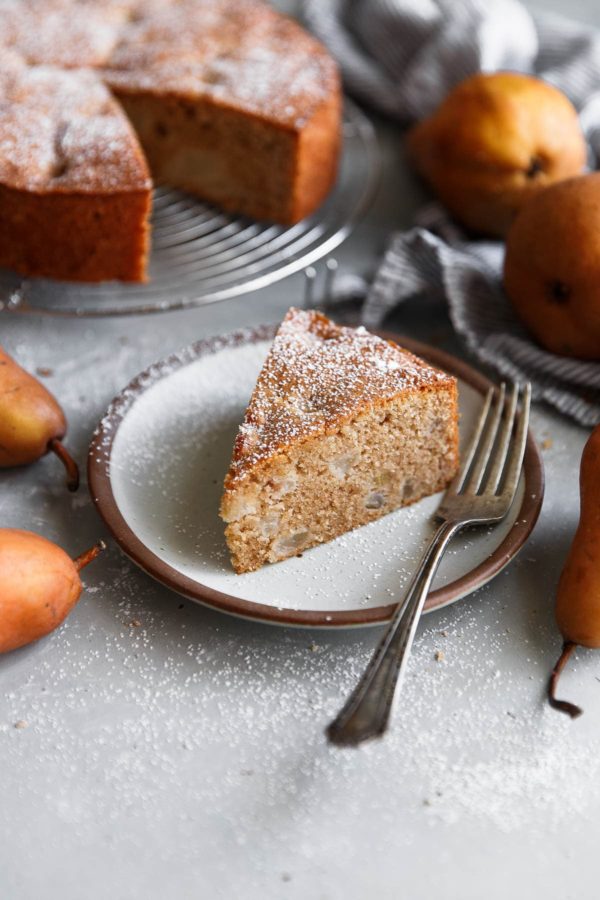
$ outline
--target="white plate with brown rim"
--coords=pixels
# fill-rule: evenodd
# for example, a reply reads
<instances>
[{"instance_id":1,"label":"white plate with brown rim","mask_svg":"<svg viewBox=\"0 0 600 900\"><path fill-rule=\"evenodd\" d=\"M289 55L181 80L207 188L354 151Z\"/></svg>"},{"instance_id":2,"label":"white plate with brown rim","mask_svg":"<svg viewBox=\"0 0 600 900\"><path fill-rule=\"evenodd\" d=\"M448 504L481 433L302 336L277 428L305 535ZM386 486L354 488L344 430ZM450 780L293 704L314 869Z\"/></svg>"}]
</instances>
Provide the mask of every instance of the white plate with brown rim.
<instances>
[{"instance_id":1,"label":"white plate with brown rim","mask_svg":"<svg viewBox=\"0 0 600 900\"><path fill-rule=\"evenodd\" d=\"M365 626L384 622L402 595L420 553L432 533L439 496L429 497L291 559L242 575L236 575L230 565L218 508L236 432L277 326L268 325L196 343L142 372L115 398L97 428L88 455L89 488L97 508L120 547L140 567L169 588L193 600L228 613L273 624L319 627ZM425 608L428 612L456 601L489 581L511 561L527 540L540 512L544 489L543 464L531 433L526 448L523 474L511 512L500 525L466 531L456 538L444 557ZM466 363L435 348L404 337L379 332L458 378L461 440L467 439L490 382Z\"/></svg>"}]
</instances>

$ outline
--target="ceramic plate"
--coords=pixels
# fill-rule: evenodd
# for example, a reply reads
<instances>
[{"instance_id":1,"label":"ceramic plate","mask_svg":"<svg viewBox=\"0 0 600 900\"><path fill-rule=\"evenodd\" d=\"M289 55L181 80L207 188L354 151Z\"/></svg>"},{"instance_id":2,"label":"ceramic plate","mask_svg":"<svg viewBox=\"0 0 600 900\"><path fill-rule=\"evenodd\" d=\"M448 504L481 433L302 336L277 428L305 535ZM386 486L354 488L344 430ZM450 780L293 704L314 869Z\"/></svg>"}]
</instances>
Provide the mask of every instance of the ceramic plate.
<instances>
[{"instance_id":1,"label":"ceramic plate","mask_svg":"<svg viewBox=\"0 0 600 900\"><path fill-rule=\"evenodd\" d=\"M166 586L190 598L226 612L271 623L324 627L346 627L384 622L402 595L421 551L434 529L433 517L440 495L425 499L294 558L242 575L235 575L229 563L218 507L235 435L276 328L265 326L197 343L156 364L134 379L111 404L95 433L89 455L89 485L95 504L119 545L132 560ZM543 468L539 453L530 433L519 490L509 516L497 526L464 531L453 541L440 567L425 610L433 610L465 596L494 577L520 550L535 524L543 498ZM490 382L463 362L436 349L396 335L382 334L459 378L461 440L467 439Z\"/></svg>"}]
</instances>

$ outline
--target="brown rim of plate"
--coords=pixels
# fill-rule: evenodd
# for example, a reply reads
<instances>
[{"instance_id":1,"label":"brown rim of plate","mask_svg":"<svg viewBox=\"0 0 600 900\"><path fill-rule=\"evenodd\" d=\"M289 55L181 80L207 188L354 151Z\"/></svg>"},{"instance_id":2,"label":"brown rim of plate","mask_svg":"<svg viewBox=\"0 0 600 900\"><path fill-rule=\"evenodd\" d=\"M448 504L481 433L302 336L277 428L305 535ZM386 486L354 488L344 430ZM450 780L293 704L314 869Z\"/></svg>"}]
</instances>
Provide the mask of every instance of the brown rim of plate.
<instances>
[{"instance_id":1,"label":"brown rim of plate","mask_svg":"<svg viewBox=\"0 0 600 900\"><path fill-rule=\"evenodd\" d=\"M205 355L219 352L223 348L272 339L279 325L263 325L231 334L202 340L150 367L133 379L113 401L94 432L88 455L88 483L92 499L107 527L125 554L147 573L176 592L194 601L237 616L272 624L332 628L379 624L388 620L395 604L365 609L308 611L260 604L217 591L184 575L162 560L146 547L123 518L113 495L110 474L110 460L113 442L121 422L138 397L167 373L171 373ZM510 562L526 542L538 518L544 495L544 470L539 451L530 430L524 460L525 490L520 510L510 531L490 556L468 573L446 585L431 592L425 604L425 612L437 609L465 596L488 582ZM457 377L484 395L493 383L466 363L443 351L403 336L383 331L376 331L382 338L394 341L434 365Z\"/></svg>"}]
</instances>

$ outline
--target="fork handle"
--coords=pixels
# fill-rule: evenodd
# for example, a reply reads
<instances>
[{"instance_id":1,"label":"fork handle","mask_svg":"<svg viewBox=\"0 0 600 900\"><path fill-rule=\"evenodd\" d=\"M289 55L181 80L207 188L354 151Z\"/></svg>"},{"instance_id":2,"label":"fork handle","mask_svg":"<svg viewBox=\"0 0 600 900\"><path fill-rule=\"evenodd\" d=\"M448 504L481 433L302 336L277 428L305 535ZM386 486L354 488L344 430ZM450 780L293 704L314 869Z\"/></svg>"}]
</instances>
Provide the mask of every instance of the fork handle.
<instances>
[{"instance_id":1,"label":"fork handle","mask_svg":"<svg viewBox=\"0 0 600 900\"><path fill-rule=\"evenodd\" d=\"M402 680L421 613L434 576L446 547L460 526L455 523L443 522L435 533L423 555L403 601L398 604L386 631L359 683L336 718L327 728L327 735L331 743L348 746L355 746L370 738L380 736L386 731L398 685Z\"/></svg>"}]
</instances>

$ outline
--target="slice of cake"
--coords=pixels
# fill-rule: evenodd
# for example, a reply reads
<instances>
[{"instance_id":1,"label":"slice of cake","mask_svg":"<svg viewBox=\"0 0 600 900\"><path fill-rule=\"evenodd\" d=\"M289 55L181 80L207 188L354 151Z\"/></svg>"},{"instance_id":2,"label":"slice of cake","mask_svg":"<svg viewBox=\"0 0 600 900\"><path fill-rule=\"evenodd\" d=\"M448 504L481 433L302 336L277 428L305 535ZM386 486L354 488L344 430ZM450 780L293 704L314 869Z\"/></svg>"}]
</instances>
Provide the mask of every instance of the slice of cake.
<instances>
[{"instance_id":1,"label":"slice of cake","mask_svg":"<svg viewBox=\"0 0 600 900\"><path fill-rule=\"evenodd\" d=\"M232 563L237 573L253 571L267 562L278 562L445 488L455 473L458 461L457 379L435 368L395 344L372 335L363 328L339 327L318 312L291 309L280 327L261 372L236 440L221 505Z\"/></svg>"},{"instance_id":2,"label":"slice of cake","mask_svg":"<svg viewBox=\"0 0 600 900\"><path fill-rule=\"evenodd\" d=\"M146 162L131 126L120 107L94 72L87 70L64 70L51 66L28 67L15 59L0 66L0 257L0 267L13 268L24 275L88 281L111 279L138 281L144 279L149 236L148 218L151 204L151 182Z\"/></svg>"}]
</instances>

